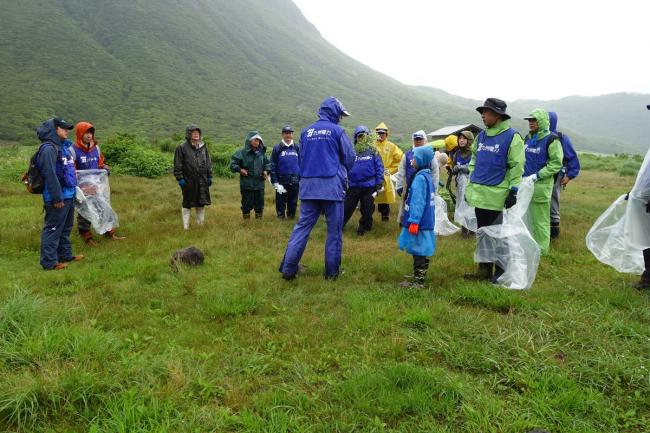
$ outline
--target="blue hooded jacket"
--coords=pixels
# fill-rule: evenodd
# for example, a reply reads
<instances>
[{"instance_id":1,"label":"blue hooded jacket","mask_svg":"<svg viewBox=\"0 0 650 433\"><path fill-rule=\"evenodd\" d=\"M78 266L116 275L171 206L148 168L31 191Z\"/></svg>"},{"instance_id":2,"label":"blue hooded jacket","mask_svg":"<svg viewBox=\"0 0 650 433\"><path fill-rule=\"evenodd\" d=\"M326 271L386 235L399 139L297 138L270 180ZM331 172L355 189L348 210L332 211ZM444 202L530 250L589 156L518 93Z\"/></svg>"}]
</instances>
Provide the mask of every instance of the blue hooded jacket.
<instances>
[{"instance_id":1,"label":"blue hooded jacket","mask_svg":"<svg viewBox=\"0 0 650 433\"><path fill-rule=\"evenodd\" d=\"M398 247L412 255L429 257L435 253L435 204L434 197L435 187L432 180L430 167L434 156L432 146L423 146L414 149L414 156L418 169L409 188L406 199L401 231L398 240ZM414 236L408 232L408 226L412 223L419 224L419 232Z\"/></svg>"},{"instance_id":2,"label":"blue hooded jacket","mask_svg":"<svg viewBox=\"0 0 650 433\"><path fill-rule=\"evenodd\" d=\"M355 187L370 188L383 184L384 177L384 166L380 155L374 147L369 148L357 154L354 165L349 174L349 187ZM370 130L365 125L359 125L354 132L354 139L356 144L356 137L360 134L370 135Z\"/></svg>"},{"instance_id":3,"label":"blue hooded jacket","mask_svg":"<svg viewBox=\"0 0 650 433\"><path fill-rule=\"evenodd\" d=\"M45 203L54 203L75 197L75 188L77 184L76 175L73 156L70 150L71 142L67 140L63 141L58 137L54 123L54 119L49 119L41 124L37 129L37 135L42 144L40 148L37 160L38 167L44 179L44 184L43 199Z\"/></svg>"},{"instance_id":4,"label":"blue hooded jacket","mask_svg":"<svg viewBox=\"0 0 650 433\"><path fill-rule=\"evenodd\" d=\"M570 137L564 134L560 134L560 141L562 145L564 155L562 172L563 172L571 179L577 177L580 171L580 163L576 152L572 144ZM556 112L549 112L550 130L554 133L559 135L557 130L558 116Z\"/></svg>"},{"instance_id":5,"label":"blue hooded jacket","mask_svg":"<svg viewBox=\"0 0 650 433\"><path fill-rule=\"evenodd\" d=\"M319 119L311 125L302 130L300 138L300 186L299 199L304 200L320 200L343 201L345 197L347 174L352 168L356 157L353 147L343 128L338 125L344 110L340 102L335 97L327 97L323 101L318 112Z\"/></svg>"}]
</instances>

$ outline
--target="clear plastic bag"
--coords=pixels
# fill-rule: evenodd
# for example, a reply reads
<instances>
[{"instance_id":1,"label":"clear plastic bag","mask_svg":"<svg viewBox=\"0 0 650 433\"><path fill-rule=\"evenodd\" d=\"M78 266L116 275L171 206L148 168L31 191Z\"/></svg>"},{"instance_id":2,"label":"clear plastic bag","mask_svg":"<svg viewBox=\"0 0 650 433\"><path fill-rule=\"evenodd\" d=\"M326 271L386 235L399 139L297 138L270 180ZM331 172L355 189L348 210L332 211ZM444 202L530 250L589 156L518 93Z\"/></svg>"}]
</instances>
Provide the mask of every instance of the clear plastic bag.
<instances>
[{"instance_id":1,"label":"clear plastic bag","mask_svg":"<svg viewBox=\"0 0 650 433\"><path fill-rule=\"evenodd\" d=\"M458 232L460 228L452 223L449 219L447 213L447 205L443 198L436 194L435 197L435 224L434 231L436 235L443 236L449 236L454 234Z\"/></svg>"},{"instance_id":2,"label":"clear plastic bag","mask_svg":"<svg viewBox=\"0 0 650 433\"><path fill-rule=\"evenodd\" d=\"M77 203L75 207L78 213L83 217L91 222L92 226L98 234L103 234L112 229L118 227L118 218L111 206L110 199L110 189L106 170L78 170L77 173L78 186L76 196Z\"/></svg>"},{"instance_id":3,"label":"clear plastic bag","mask_svg":"<svg viewBox=\"0 0 650 433\"><path fill-rule=\"evenodd\" d=\"M533 193L533 183L529 180L524 180L519 188L516 205L504 211L502 224L486 226L477 230L477 246L475 254L475 262L480 263L494 262L505 272L497 279L497 283L506 288L519 290L530 288L534 282L540 260L540 248L531 235L526 223L528 209Z\"/></svg>"},{"instance_id":4,"label":"clear plastic bag","mask_svg":"<svg viewBox=\"0 0 650 433\"><path fill-rule=\"evenodd\" d=\"M627 219L638 212L631 196L629 201L625 199L625 195L621 195L618 199L611 204L596 221L589 231L586 237L587 247L599 261L610 266L623 273L641 274L644 270L643 247L636 246L629 242L630 237L625 235L626 227L630 225ZM645 205L642 210L646 220L650 217L645 212Z\"/></svg>"},{"instance_id":5,"label":"clear plastic bag","mask_svg":"<svg viewBox=\"0 0 650 433\"><path fill-rule=\"evenodd\" d=\"M461 226L462 226L473 232L477 232L477 223L475 213L475 208L467 203L464 198L464 194L469 180L469 176L464 174L459 174L456 178L457 187L456 200L456 204L454 214L454 221Z\"/></svg>"}]
</instances>

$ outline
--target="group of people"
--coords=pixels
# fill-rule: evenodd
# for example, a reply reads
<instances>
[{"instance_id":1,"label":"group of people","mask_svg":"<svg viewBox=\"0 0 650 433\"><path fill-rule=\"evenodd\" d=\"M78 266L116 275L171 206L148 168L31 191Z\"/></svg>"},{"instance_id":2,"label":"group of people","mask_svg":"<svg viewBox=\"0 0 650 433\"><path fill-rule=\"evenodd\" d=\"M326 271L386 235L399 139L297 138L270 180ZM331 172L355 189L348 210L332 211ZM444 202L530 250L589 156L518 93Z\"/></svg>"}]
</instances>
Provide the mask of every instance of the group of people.
<instances>
[{"instance_id":1,"label":"group of people","mask_svg":"<svg viewBox=\"0 0 650 433\"><path fill-rule=\"evenodd\" d=\"M510 126L505 101L490 97L477 109L486 128L475 137L469 130L447 137L440 153L427 143L427 135L422 129L411 134L412 148L405 152L388 139L391 130L382 122L372 130L359 124L350 140L339 122L348 112L337 98L327 97L321 104L316 122L302 130L298 144L293 141L294 128L289 125L282 127L282 140L274 146L269 156L259 131L249 131L242 148L231 156L230 170L239 175L242 217L249 220L254 210L256 220L263 217L265 184L270 181L275 190L276 216L281 219L295 219L300 198L300 214L290 237L279 269L285 279L294 279L301 267L300 261L313 227L322 214L328 223L325 250L325 278L332 279L339 277L342 248L342 230L358 207L361 215L356 232L360 237L372 229L375 206L384 222L390 220L391 205L401 198L397 220L401 228L398 240L399 248L413 255L413 275L408 284L422 285L435 247L435 199L439 187L440 169L444 168L458 181L457 200L474 208L476 227L462 227L466 235L484 226L501 223L503 210L516 204L518 187L524 176L535 182L534 195L529 209L532 220L532 234L543 254L548 253L550 238L559 234L559 193L562 186L579 173L579 162L568 136L557 132L557 115L537 108L527 116L530 131L524 138ZM73 255L69 238L72 227L76 181L75 170L109 169L95 140L93 125L84 121L76 125L76 143L67 141L67 133L73 126L62 119L49 119L37 130L41 142L38 163L45 179L45 225L42 233L41 264L46 269L62 269L67 262L84 258ZM191 209L195 208L197 225L205 224L205 206L211 205L212 163L199 126L191 125L186 128L185 140L175 149L173 174L182 192L182 220L184 229L189 230ZM466 275L467 279L494 280L504 271L495 263L479 263L477 271ZM88 221L79 216L79 233L88 244L94 244ZM105 235L114 239L123 239L110 229Z\"/></svg>"}]
</instances>

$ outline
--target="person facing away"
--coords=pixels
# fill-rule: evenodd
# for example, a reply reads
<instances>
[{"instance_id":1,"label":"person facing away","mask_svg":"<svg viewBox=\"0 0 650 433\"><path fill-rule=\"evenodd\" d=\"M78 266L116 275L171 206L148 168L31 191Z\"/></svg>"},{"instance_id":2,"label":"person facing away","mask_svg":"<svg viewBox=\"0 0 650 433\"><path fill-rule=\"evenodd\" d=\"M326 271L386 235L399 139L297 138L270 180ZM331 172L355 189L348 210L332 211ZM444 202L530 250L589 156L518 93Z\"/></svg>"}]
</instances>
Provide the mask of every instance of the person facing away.
<instances>
[{"instance_id":1,"label":"person facing away","mask_svg":"<svg viewBox=\"0 0 650 433\"><path fill-rule=\"evenodd\" d=\"M375 145L382 159L384 167L384 191L378 194L374 201L378 204L378 209L381 215L382 221L388 221L390 214L390 204L396 203L395 190L393 183L401 160L404 152L396 145L387 139L391 130L382 122L374 129L377 135L377 139Z\"/></svg>"},{"instance_id":2,"label":"person facing away","mask_svg":"<svg viewBox=\"0 0 650 433\"><path fill-rule=\"evenodd\" d=\"M562 166L563 154L562 147L558 137L549 131L549 116L545 110L539 108L534 110L524 119L528 121L530 130L525 139L525 163L523 176L534 182L533 196L529 206L529 213L531 220L533 237L540 247L542 255L548 254L550 242L550 212L551 198L555 176L560 170Z\"/></svg>"},{"instance_id":3,"label":"person facing away","mask_svg":"<svg viewBox=\"0 0 650 433\"><path fill-rule=\"evenodd\" d=\"M503 100L496 98L487 98L483 105L475 108L480 114L486 129L480 132L471 147L472 157L469 165L470 181L465 192L465 198L468 204L475 207L475 212L478 228L501 223L504 208L508 209L516 204L517 194L524 168L525 157L522 137L509 124L510 117L506 112L507 105ZM505 271L493 263L479 263L477 272L465 274L464 279L495 281Z\"/></svg>"},{"instance_id":4,"label":"person facing away","mask_svg":"<svg viewBox=\"0 0 650 433\"><path fill-rule=\"evenodd\" d=\"M403 204L403 213L401 219L401 231L398 238L399 249L405 251L413 256L413 272L412 281L405 281L401 283L402 286L419 287L423 285L429 265L429 259L435 252L435 187L431 174L431 166L434 155L432 146L422 146L413 149L414 158L411 163L415 171L407 184Z\"/></svg>"},{"instance_id":5,"label":"person facing away","mask_svg":"<svg viewBox=\"0 0 650 433\"><path fill-rule=\"evenodd\" d=\"M580 161L569 136L557 130L558 116L556 112L549 112L550 131L559 137L563 152L562 168L556 176L551 199L551 203L550 220L551 220L550 233L551 239L557 238L560 233L560 200L561 190L566 188L567 184L578 176L580 169Z\"/></svg>"},{"instance_id":6,"label":"person facing away","mask_svg":"<svg viewBox=\"0 0 650 433\"><path fill-rule=\"evenodd\" d=\"M284 279L291 280L295 277L310 234L320 215L324 213L327 224L327 238L325 246L325 279L336 279L339 275L342 250L342 234L345 192L348 173L352 168L355 160L355 152L344 130L339 124L343 116L350 115L337 98L330 96L323 100L318 111L318 120L301 131L300 175L301 179L299 197L301 201L300 216L291 234L279 269Z\"/></svg>"},{"instance_id":7,"label":"person facing away","mask_svg":"<svg viewBox=\"0 0 650 433\"><path fill-rule=\"evenodd\" d=\"M43 199L44 203L44 224L41 234L40 257L40 264L46 270L57 270L64 269L68 262L83 260L83 255L74 255L70 238L74 220L74 199L77 182L73 156L70 150L71 142L67 140L68 133L74 126L60 118L45 120L37 129L37 136L41 143L36 162L44 181Z\"/></svg>"},{"instance_id":8,"label":"person facing away","mask_svg":"<svg viewBox=\"0 0 650 433\"><path fill-rule=\"evenodd\" d=\"M106 170L107 174L110 174L110 168L105 162L104 156L95 138L95 128L90 122L78 122L75 127L75 142L71 149L76 170L92 170L101 169ZM96 246L91 230L91 222L85 218L81 214L77 214L77 226L79 234L88 246ZM116 235L113 227L104 234L108 238L115 240L122 240L126 237Z\"/></svg>"},{"instance_id":9,"label":"person facing away","mask_svg":"<svg viewBox=\"0 0 650 433\"><path fill-rule=\"evenodd\" d=\"M344 227L347 223L359 204L361 216L357 230L357 235L362 236L367 232L371 230L373 225L374 199L378 192L383 188L384 168L381 157L371 141L370 130L365 125L359 125L354 132L354 145L356 156L354 164L348 176L349 183L345 198L344 211Z\"/></svg>"},{"instance_id":10,"label":"person facing away","mask_svg":"<svg viewBox=\"0 0 650 433\"><path fill-rule=\"evenodd\" d=\"M205 206L211 205L210 188L212 181L212 164L208 149L202 138L202 131L197 125L193 124L186 127L185 136L185 141L177 146L174 157L174 175L182 192L182 220L184 230L188 230L190 225L190 216L191 208L196 208L196 223L203 226L205 218Z\"/></svg>"},{"instance_id":11,"label":"person facing away","mask_svg":"<svg viewBox=\"0 0 650 433\"><path fill-rule=\"evenodd\" d=\"M241 207L243 219L249 220L251 210L255 210L255 218L260 220L263 216L265 183L271 170L271 163L266 154L266 148L262 138L258 131L254 130L249 132L245 139L243 148L234 153L231 159L230 168L233 173L239 173L240 178Z\"/></svg>"},{"instance_id":12,"label":"person facing away","mask_svg":"<svg viewBox=\"0 0 650 433\"><path fill-rule=\"evenodd\" d=\"M275 197L276 201L276 211L278 219L293 219L296 213L298 198L300 174L299 146L294 143L293 136L294 130L291 125L285 125L282 129L282 141L274 146L271 156L271 181L276 191Z\"/></svg>"}]
</instances>

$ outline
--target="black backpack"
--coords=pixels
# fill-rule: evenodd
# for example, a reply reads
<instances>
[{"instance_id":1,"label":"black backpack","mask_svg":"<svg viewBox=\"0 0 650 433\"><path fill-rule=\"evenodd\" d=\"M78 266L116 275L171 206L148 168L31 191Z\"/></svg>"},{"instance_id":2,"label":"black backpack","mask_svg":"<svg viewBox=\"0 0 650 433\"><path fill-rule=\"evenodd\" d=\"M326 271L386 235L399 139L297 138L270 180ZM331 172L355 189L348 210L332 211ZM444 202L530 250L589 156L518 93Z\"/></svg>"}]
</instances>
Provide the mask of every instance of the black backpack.
<instances>
[{"instance_id":1,"label":"black backpack","mask_svg":"<svg viewBox=\"0 0 650 433\"><path fill-rule=\"evenodd\" d=\"M42 148L49 143L45 143L38 147L40 148L31 156L27 170L22 177L22 182L25 184L27 191L33 194L42 194L44 190L44 179L38 167L38 157Z\"/></svg>"}]
</instances>

